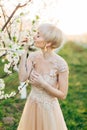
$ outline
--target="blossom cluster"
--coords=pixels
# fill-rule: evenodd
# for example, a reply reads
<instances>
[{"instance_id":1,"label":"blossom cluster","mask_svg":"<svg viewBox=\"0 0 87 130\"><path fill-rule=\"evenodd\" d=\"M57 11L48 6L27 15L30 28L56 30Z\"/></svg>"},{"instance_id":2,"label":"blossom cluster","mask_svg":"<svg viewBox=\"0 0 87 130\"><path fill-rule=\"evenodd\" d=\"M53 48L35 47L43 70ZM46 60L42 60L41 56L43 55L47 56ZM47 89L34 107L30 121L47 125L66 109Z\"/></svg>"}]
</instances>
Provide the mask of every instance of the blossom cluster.
<instances>
[{"instance_id":1,"label":"blossom cluster","mask_svg":"<svg viewBox=\"0 0 87 130\"><path fill-rule=\"evenodd\" d=\"M0 79L0 99L5 99L13 97L16 95L16 92L14 91L9 94L8 94L4 92L5 84L3 79Z\"/></svg>"},{"instance_id":2,"label":"blossom cluster","mask_svg":"<svg viewBox=\"0 0 87 130\"><path fill-rule=\"evenodd\" d=\"M36 20L31 21L30 19L29 23L30 21L30 25L29 29L20 29L20 26L21 22L22 22L20 17L13 22L11 26L11 40L9 37L7 33L8 32L0 31L0 57L2 62L4 62L4 72L8 74L8 75L12 73L14 72L12 71L17 71L18 73L18 69L21 55L25 52L25 46L32 46L32 45L34 41L33 42L33 37L36 32L36 28L38 24L38 19L39 19L37 15L35 19ZM6 99L12 97L16 95L16 91L10 92L10 94L5 94L4 90L5 88L5 84L3 79L0 79L0 99ZM25 38L29 39L28 40L24 42L23 39ZM20 86L23 86L21 83ZM19 18L19 23L18 21ZM19 91L19 86L18 89Z\"/></svg>"}]
</instances>

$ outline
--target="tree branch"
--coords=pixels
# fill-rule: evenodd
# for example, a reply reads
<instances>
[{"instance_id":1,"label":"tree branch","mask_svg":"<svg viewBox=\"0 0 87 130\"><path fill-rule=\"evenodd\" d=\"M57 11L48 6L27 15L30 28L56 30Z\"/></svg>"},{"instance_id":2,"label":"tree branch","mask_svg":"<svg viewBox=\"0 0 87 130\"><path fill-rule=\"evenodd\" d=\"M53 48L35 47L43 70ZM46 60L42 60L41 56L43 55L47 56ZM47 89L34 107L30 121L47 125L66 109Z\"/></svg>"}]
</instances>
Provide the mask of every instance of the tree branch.
<instances>
[{"instance_id":1,"label":"tree branch","mask_svg":"<svg viewBox=\"0 0 87 130\"><path fill-rule=\"evenodd\" d=\"M2 6L0 5L3 15L5 23L6 23L6 18L4 10ZM11 36L7 26L6 25L6 29L10 40L11 40Z\"/></svg>"},{"instance_id":2,"label":"tree branch","mask_svg":"<svg viewBox=\"0 0 87 130\"><path fill-rule=\"evenodd\" d=\"M14 10L10 16L7 21L2 28L2 30L3 32L5 28L10 21L13 16L18 9L23 7L27 5L31 0L29 0L24 4L22 5L19 3Z\"/></svg>"},{"instance_id":3,"label":"tree branch","mask_svg":"<svg viewBox=\"0 0 87 130\"><path fill-rule=\"evenodd\" d=\"M25 4L18 6L21 8L25 6L30 2L32 1L30 0L28 0Z\"/></svg>"},{"instance_id":4,"label":"tree branch","mask_svg":"<svg viewBox=\"0 0 87 130\"><path fill-rule=\"evenodd\" d=\"M2 28L2 30L3 32L5 28L13 16L17 10L19 8L20 4L18 4L10 16L7 21Z\"/></svg>"}]
</instances>

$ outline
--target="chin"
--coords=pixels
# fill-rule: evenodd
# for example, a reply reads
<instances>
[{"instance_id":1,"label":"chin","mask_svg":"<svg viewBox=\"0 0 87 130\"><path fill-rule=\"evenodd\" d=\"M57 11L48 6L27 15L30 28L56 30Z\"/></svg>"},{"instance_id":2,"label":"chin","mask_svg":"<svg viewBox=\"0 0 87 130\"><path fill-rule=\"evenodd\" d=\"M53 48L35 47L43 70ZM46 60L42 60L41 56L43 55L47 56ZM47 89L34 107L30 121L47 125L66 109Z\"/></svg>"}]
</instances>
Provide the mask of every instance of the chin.
<instances>
[{"instance_id":1,"label":"chin","mask_svg":"<svg viewBox=\"0 0 87 130\"><path fill-rule=\"evenodd\" d=\"M38 43L34 43L34 46L38 48L40 47L36 44Z\"/></svg>"},{"instance_id":2,"label":"chin","mask_svg":"<svg viewBox=\"0 0 87 130\"><path fill-rule=\"evenodd\" d=\"M34 46L38 46L37 45L34 41Z\"/></svg>"}]
</instances>

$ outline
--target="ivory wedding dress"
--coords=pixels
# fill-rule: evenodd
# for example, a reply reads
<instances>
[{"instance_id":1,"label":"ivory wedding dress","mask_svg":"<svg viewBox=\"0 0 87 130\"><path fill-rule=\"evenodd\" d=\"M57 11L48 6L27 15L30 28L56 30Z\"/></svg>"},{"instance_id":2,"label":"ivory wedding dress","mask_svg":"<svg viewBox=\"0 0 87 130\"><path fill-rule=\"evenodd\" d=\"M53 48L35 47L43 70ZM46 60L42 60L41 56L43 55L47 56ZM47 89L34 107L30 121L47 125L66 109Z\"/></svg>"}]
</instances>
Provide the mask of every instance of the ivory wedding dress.
<instances>
[{"instance_id":1,"label":"ivory wedding dress","mask_svg":"<svg viewBox=\"0 0 87 130\"><path fill-rule=\"evenodd\" d=\"M43 89L39 87L32 86L32 88L28 98L27 99L23 112L21 119L18 126L17 130L67 130L66 124L60 107L59 102L57 98L50 95ZM67 63L59 56L59 60L49 61L52 62L53 66L50 71L48 74L48 72L43 73L43 75L42 75L46 82L47 81L51 86L55 87L57 83L57 73L67 71L68 69Z\"/></svg>"}]
</instances>

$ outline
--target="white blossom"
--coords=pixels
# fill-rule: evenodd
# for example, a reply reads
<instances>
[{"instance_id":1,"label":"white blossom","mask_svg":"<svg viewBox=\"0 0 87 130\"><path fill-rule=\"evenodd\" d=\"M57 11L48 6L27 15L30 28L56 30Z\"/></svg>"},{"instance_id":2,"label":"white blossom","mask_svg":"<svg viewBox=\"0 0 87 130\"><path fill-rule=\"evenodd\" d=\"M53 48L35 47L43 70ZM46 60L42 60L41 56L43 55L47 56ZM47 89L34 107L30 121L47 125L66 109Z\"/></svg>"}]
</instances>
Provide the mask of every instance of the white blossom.
<instances>
[{"instance_id":1,"label":"white blossom","mask_svg":"<svg viewBox=\"0 0 87 130\"><path fill-rule=\"evenodd\" d=\"M1 94L0 99L3 99L4 97L4 95L2 95Z\"/></svg>"},{"instance_id":2,"label":"white blossom","mask_svg":"<svg viewBox=\"0 0 87 130\"><path fill-rule=\"evenodd\" d=\"M5 59L2 59L2 63L6 62L5 61Z\"/></svg>"},{"instance_id":3,"label":"white blossom","mask_svg":"<svg viewBox=\"0 0 87 130\"><path fill-rule=\"evenodd\" d=\"M23 86L21 85L19 86L18 87L19 92L20 94Z\"/></svg>"},{"instance_id":4,"label":"white blossom","mask_svg":"<svg viewBox=\"0 0 87 130\"><path fill-rule=\"evenodd\" d=\"M13 70L17 71L18 73L19 69L17 65L16 64L13 68Z\"/></svg>"},{"instance_id":5,"label":"white blossom","mask_svg":"<svg viewBox=\"0 0 87 130\"><path fill-rule=\"evenodd\" d=\"M9 73L7 74L11 74L13 72L9 70L9 69L11 65L10 63L7 64L5 64L4 67L4 72Z\"/></svg>"},{"instance_id":6,"label":"white blossom","mask_svg":"<svg viewBox=\"0 0 87 130\"><path fill-rule=\"evenodd\" d=\"M5 99L9 98L9 94L5 94L4 97Z\"/></svg>"},{"instance_id":7,"label":"white blossom","mask_svg":"<svg viewBox=\"0 0 87 130\"><path fill-rule=\"evenodd\" d=\"M10 97L14 97L16 94L16 92L14 91L10 93Z\"/></svg>"},{"instance_id":8,"label":"white blossom","mask_svg":"<svg viewBox=\"0 0 87 130\"><path fill-rule=\"evenodd\" d=\"M0 90L3 90L5 88L5 84L3 79L0 79Z\"/></svg>"},{"instance_id":9,"label":"white blossom","mask_svg":"<svg viewBox=\"0 0 87 130\"><path fill-rule=\"evenodd\" d=\"M4 65L4 72L8 74L11 74L12 73L11 69L15 70L16 71L20 70L18 69L18 65L20 58L21 55L25 52L24 48L23 48L21 43L23 39L27 37L28 39L29 37L29 42L24 44L31 45L33 45L31 44L35 41L33 41L33 37L35 33L35 30L38 23L36 20L36 24L35 22L33 25L31 20L27 20L30 22L28 22L30 26L30 27L26 29L24 28L20 31L19 32L20 26L19 27L20 23L20 22L22 22L21 16L17 16L17 18L16 17L11 25L11 35L12 39L10 40L8 35L6 31L4 31L0 32L0 49L3 49L2 51L0 50L0 56L5 55L2 58L2 62L6 63ZM10 94L4 92L5 85L4 80L0 79L0 99L7 99L15 96L16 95L16 91L10 92ZM20 86L18 86L19 93L23 94L21 93L24 91L24 87L26 89L27 84L28 86L28 82L24 82L20 83ZM17 19L19 19L20 21L18 24ZM5 45L5 49L4 47ZM26 90L25 91L26 93Z\"/></svg>"},{"instance_id":10,"label":"white blossom","mask_svg":"<svg viewBox=\"0 0 87 130\"><path fill-rule=\"evenodd\" d=\"M4 95L4 91L1 91L1 95Z\"/></svg>"}]
</instances>

